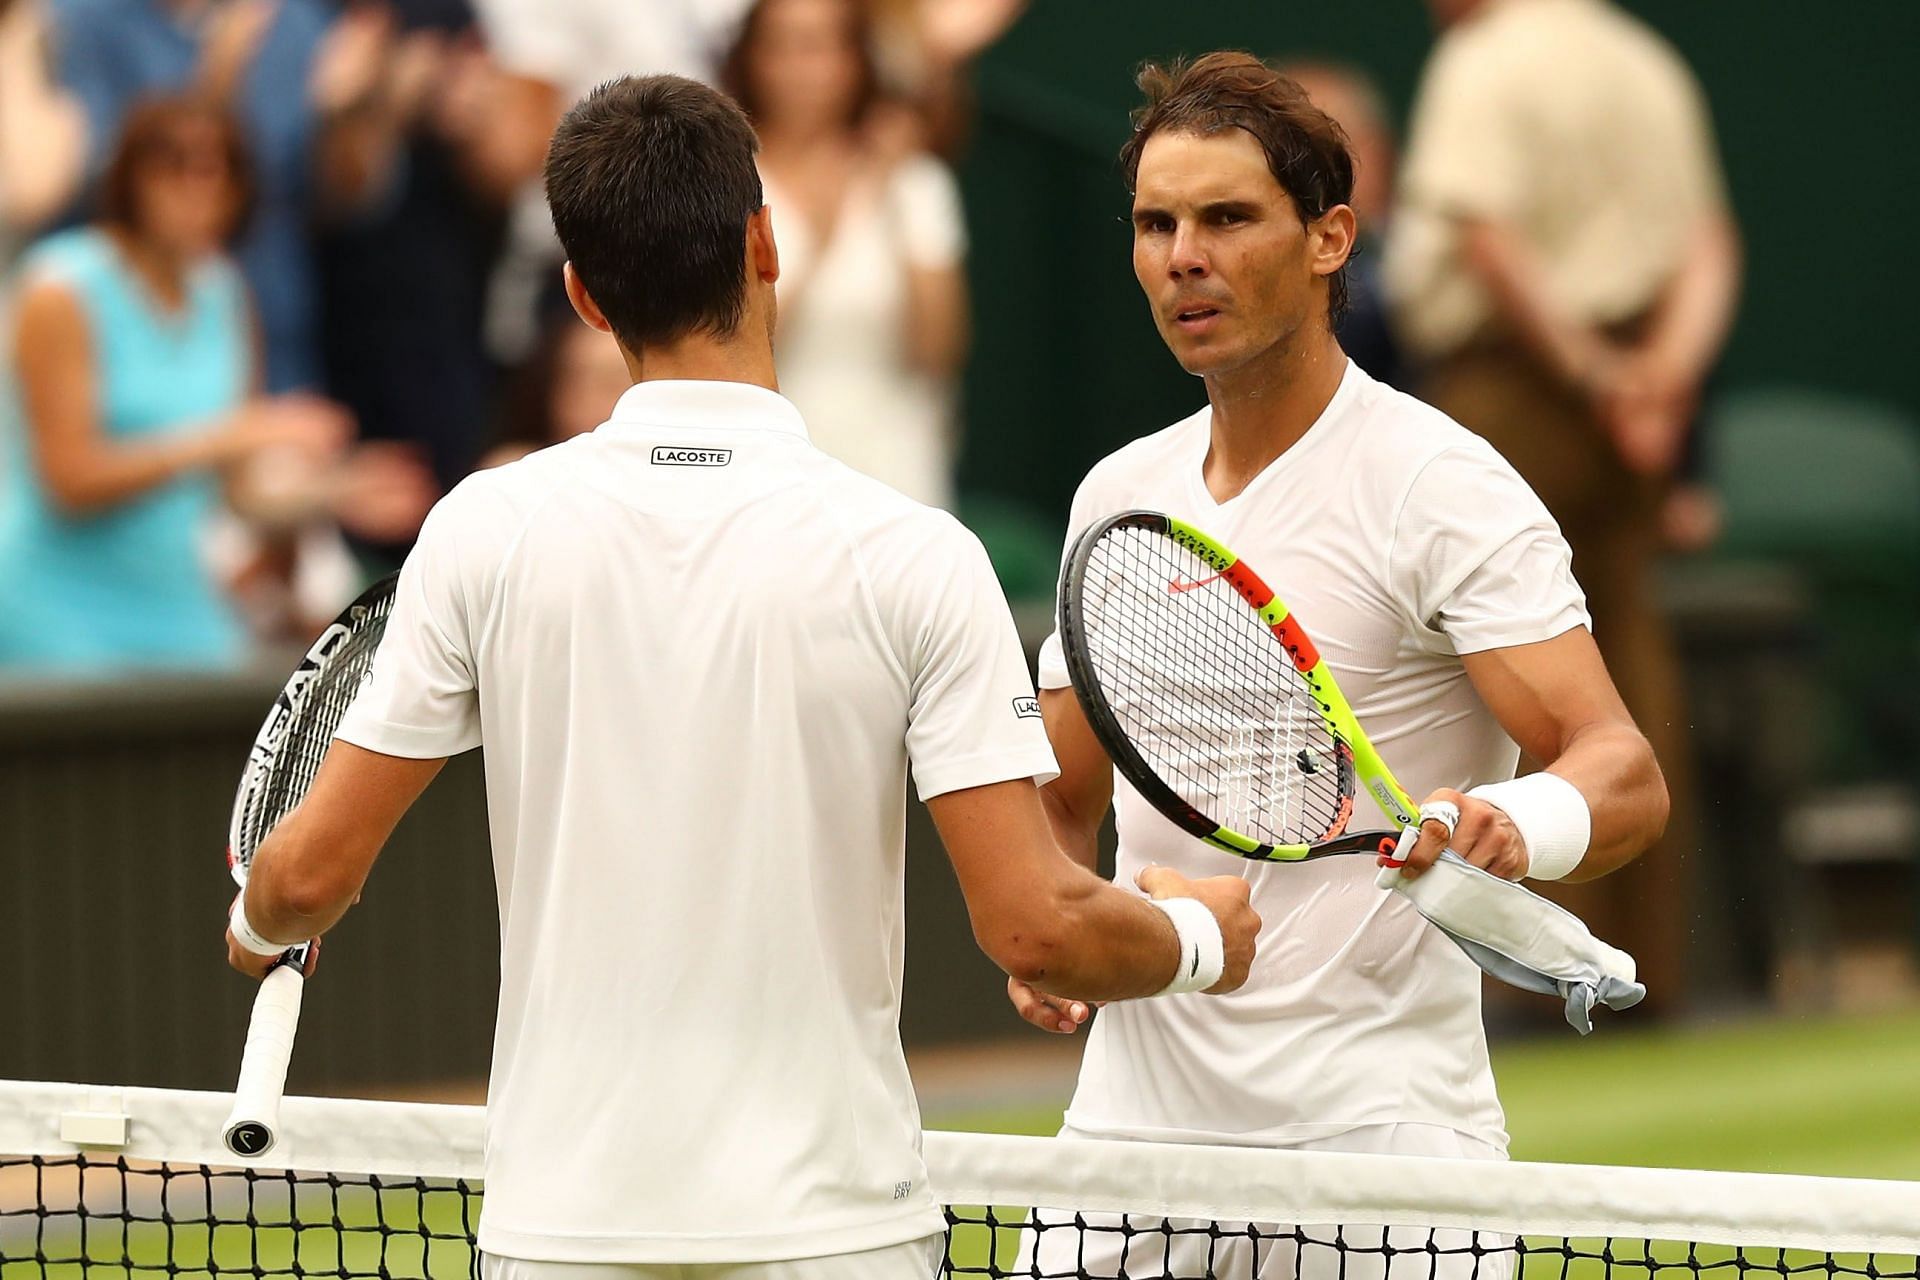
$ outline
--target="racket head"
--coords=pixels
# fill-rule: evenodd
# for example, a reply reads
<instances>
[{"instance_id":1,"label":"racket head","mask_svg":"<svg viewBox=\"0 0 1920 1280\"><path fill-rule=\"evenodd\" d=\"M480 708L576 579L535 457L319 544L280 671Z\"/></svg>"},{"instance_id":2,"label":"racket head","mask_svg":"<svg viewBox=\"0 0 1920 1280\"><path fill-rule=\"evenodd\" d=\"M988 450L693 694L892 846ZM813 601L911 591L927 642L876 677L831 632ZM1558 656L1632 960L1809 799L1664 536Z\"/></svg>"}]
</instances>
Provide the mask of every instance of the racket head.
<instances>
[{"instance_id":1,"label":"racket head","mask_svg":"<svg viewBox=\"0 0 1920 1280\"><path fill-rule=\"evenodd\" d=\"M1159 512L1132 509L1097 520L1076 542L1063 569L1059 624L1070 680L1091 727L1123 777L1153 806L1187 833L1242 858L1289 862L1336 854L1376 854L1392 848L1401 830L1353 830L1356 802L1365 787L1398 823L1394 806L1408 803L1363 734L1310 638L1263 581L1227 549L1192 527Z\"/></svg>"},{"instance_id":2,"label":"racket head","mask_svg":"<svg viewBox=\"0 0 1920 1280\"><path fill-rule=\"evenodd\" d=\"M306 794L337 728L353 698L371 674L371 665L391 612L397 575L388 575L364 590L316 639L276 698L250 750L230 818L227 852L228 867L236 883L244 888L253 858L272 829Z\"/></svg>"}]
</instances>

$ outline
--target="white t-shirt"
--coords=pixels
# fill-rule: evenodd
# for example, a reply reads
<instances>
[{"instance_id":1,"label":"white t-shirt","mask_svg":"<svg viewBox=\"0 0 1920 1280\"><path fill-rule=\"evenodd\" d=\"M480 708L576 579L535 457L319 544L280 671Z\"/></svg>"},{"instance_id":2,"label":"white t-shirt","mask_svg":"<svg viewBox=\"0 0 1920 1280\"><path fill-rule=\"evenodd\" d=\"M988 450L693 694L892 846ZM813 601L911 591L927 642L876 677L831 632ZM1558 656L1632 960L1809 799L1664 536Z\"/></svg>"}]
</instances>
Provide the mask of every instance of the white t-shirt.
<instances>
[{"instance_id":1,"label":"white t-shirt","mask_svg":"<svg viewBox=\"0 0 1920 1280\"><path fill-rule=\"evenodd\" d=\"M1073 501L1069 542L1098 517L1128 508L1160 509L1218 538L1266 580L1307 628L1397 779L1418 799L1440 785L1461 788L1512 776L1519 752L1477 695L1457 655L1546 640L1589 622L1564 540L1539 499L1491 447L1434 409L1379 383L1350 363L1334 399L1305 436L1224 505L1212 500L1201 475L1210 440L1210 409L1126 446L1094 466ZM1376 889L1374 861L1358 855L1289 865L1240 860L1179 831L1116 775L1119 882L1155 861L1191 876L1244 875L1264 924L1247 985L1227 997L1190 995L1109 1005L1096 1017L1067 1123L1084 1134L1154 1140L1281 1144L1320 1140L1359 1126L1439 1124L1504 1149L1506 1139L1480 1019L1480 970L1402 898ZM1042 649L1039 684L1050 689L1069 684L1057 634ZM1377 812L1355 819L1387 827Z\"/></svg>"},{"instance_id":2,"label":"white t-shirt","mask_svg":"<svg viewBox=\"0 0 1920 1280\"><path fill-rule=\"evenodd\" d=\"M387 755L437 758L485 743L490 827L502 922L502 982L489 1095L483 1251L521 1259L685 1264L807 1257L890 1246L942 1229L919 1153L919 1117L896 1030L902 977L904 839L908 764L922 796L1055 772L1012 619L980 544L949 515L913 503L812 448L797 411L776 393L738 383L651 382L626 392L602 428L464 481L435 508L407 565L373 674L338 736Z\"/></svg>"},{"instance_id":3,"label":"white t-shirt","mask_svg":"<svg viewBox=\"0 0 1920 1280\"><path fill-rule=\"evenodd\" d=\"M782 260L778 357L781 386L805 415L817 446L849 465L931 505L952 505L955 385L912 368L907 353L908 270L961 267L967 240L959 190L950 169L931 155L914 155L849 190L829 242L819 243L774 181L763 177Z\"/></svg>"}]
</instances>

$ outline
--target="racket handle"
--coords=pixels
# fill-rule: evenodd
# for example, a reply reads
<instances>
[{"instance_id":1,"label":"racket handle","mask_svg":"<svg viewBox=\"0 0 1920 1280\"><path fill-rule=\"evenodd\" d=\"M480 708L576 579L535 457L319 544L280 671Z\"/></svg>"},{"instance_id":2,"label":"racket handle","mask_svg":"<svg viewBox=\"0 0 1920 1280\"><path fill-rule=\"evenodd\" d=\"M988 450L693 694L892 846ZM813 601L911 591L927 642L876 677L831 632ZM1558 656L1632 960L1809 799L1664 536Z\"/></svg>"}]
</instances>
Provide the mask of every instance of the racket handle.
<instances>
[{"instance_id":1,"label":"racket handle","mask_svg":"<svg viewBox=\"0 0 1920 1280\"><path fill-rule=\"evenodd\" d=\"M303 973L306 945L289 950L288 958L266 975L254 1002L232 1109L222 1134L226 1145L235 1155L251 1158L267 1154L277 1139L277 1121L305 986Z\"/></svg>"}]
</instances>

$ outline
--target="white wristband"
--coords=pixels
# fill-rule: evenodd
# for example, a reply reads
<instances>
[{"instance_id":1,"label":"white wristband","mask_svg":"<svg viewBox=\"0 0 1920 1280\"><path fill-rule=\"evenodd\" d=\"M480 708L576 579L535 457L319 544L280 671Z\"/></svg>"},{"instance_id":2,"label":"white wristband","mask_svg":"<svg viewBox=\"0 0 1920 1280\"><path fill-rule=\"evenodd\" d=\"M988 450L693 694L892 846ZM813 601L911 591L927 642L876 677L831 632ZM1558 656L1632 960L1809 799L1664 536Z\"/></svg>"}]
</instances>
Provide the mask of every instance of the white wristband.
<instances>
[{"instance_id":1,"label":"white wristband","mask_svg":"<svg viewBox=\"0 0 1920 1280\"><path fill-rule=\"evenodd\" d=\"M1465 794L1493 805L1507 814L1526 843L1529 856L1527 878L1538 880L1559 880L1578 867L1589 846L1591 835L1591 812L1584 797L1572 783L1550 772L1542 771L1523 777L1473 788Z\"/></svg>"},{"instance_id":2,"label":"white wristband","mask_svg":"<svg viewBox=\"0 0 1920 1280\"><path fill-rule=\"evenodd\" d=\"M1224 940L1217 918L1205 904L1191 897L1173 897L1164 899L1148 899L1149 903L1167 915L1175 930L1180 947L1180 956L1173 980L1158 994L1163 995L1203 991L1219 982L1225 967Z\"/></svg>"},{"instance_id":3,"label":"white wristband","mask_svg":"<svg viewBox=\"0 0 1920 1280\"><path fill-rule=\"evenodd\" d=\"M273 943L261 935L249 924L244 911L244 892L236 896L229 916L229 927L236 940L246 950L255 955L263 957L280 957L292 944Z\"/></svg>"}]
</instances>

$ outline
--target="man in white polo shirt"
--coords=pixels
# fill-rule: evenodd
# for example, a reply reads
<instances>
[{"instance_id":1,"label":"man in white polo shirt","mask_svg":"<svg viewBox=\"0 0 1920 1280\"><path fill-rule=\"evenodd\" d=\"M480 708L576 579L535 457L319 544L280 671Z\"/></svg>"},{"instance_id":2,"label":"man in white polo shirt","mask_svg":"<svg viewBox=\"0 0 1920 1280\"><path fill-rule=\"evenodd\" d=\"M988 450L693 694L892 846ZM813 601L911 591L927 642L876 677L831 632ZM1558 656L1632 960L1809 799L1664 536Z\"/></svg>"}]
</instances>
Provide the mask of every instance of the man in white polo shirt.
<instances>
[{"instance_id":1,"label":"man in white polo shirt","mask_svg":"<svg viewBox=\"0 0 1920 1280\"><path fill-rule=\"evenodd\" d=\"M1601 664L1564 540L1537 498L1491 447L1436 411L1367 377L1332 336L1354 238L1353 165L1340 131L1294 83L1248 55L1222 53L1140 75L1147 97L1121 161L1133 193L1133 265L1157 328L1182 367L1204 379L1208 403L1195 415L1125 446L1093 467L1073 501L1069 542L1100 516L1136 506L1164 511L1221 539L1271 583L1313 636L1370 736L1413 795L1457 806L1456 823L1424 822L1407 871L1417 876L1447 843L1469 861L1508 879L1599 875L1631 859L1659 833L1667 805L1660 771ZM1157 862L1194 875L1244 875L1265 921L1260 955L1244 989L1220 1001L1169 1000L1106 1007L1094 1024L1065 1130L1075 1136L1465 1157L1502 1157L1507 1142L1480 1018L1480 969L1400 896L1375 887L1376 867L1361 857L1266 865L1237 860L1181 832L1115 776L1077 703L1056 637L1042 651L1039 698L1062 772L1046 795L1062 844L1092 867L1099 823L1115 807L1120 876ZM1273 1277L1378 1275L1383 1255L1349 1227L1346 1251L1283 1240L1065 1228L1028 1233L1042 1274ZM1047 1030L1071 1030L1084 1009L1014 976L1009 992L1024 1015ZM1513 780L1519 744L1548 770ZM1421 1253L1408 1264L1446 1273L1452 1264Z\"/></svg>"},{"instance_id":2,"label":"man in white polo shirt","mask_svg":"<svg viewBox=\"0 0 1920 1280\"><path fill-rule=\"evenodd\" d=\"M773 390L775 246L744 115L719 93L675 76L610 82L573 108L555 134L546 179L575 306L588 323L616 334L636 383L598 430L464 482L436 508L405 567L383 647L307 798L263 846L230 932L230 957L255 974L278 945L324 931L346 910L392 826L449 755L483 744L504 943L480 1243L491 1280L661 1280L711 1274L772 1280L924 1280L937 1264L942 1221L920 1157L917 1110L898 1041L905 789L909 764L951 854L981 945L1010 973L1086 1000L1238 986L1258 927L1243 882L1154 871L1140 883L1159 903L1103 883L1058 851L1035 786L1056 772L1008 611L979 543L946 514L916 504L813 450L798 413Z\"/></svg>"}]
</instances>

